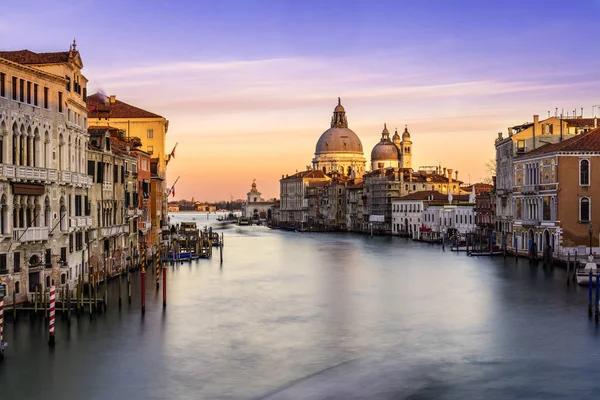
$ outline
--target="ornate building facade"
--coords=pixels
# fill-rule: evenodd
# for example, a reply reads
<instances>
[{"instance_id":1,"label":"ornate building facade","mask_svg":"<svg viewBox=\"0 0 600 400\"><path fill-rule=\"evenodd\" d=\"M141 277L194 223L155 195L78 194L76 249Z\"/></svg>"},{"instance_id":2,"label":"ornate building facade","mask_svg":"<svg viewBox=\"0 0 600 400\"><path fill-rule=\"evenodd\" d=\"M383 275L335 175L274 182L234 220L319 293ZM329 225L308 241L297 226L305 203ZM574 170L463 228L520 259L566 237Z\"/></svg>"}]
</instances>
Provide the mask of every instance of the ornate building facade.
<instances>
[{"instance_id":1,"label":"ornate building facade","mask_svg":"<svg viewBox=\"0 0 600 400\"><path fill-rule=\"evenodd\" d=\"M83 270L87 254L85 239L92 224L89 208L88 192L92 182L86 172L86 159L88 142L85 97L87 80L81 73L83 64L74 42L69 51L52 53L36 53L28 50L0 52L0 235L3 239L0 243L0 280L6 283L9 299L15 293L18 302L25 299L28 293L75 280Z\"/></svg>"}]
</instances>

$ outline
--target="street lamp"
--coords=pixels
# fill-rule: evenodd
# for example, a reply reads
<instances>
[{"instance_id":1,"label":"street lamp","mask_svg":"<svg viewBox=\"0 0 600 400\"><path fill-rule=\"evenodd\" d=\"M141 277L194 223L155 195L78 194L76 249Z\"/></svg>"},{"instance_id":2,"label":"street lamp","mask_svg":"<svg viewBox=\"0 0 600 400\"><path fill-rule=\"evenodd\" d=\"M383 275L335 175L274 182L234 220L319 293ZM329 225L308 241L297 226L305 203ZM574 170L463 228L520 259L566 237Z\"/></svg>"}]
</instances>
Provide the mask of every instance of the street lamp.
<instances>
[{"instance_id":1,"label":"street lamp","mask_svg":"<svg viewBox=\"0 0 600 400\"><path fill-rule=\"evenodd\" d=\"M590 247L589 254L591 257L592 253L592 246L593 228L592 223L590 222L588 230L590 241Z\"/></svg>"}]
</instances>

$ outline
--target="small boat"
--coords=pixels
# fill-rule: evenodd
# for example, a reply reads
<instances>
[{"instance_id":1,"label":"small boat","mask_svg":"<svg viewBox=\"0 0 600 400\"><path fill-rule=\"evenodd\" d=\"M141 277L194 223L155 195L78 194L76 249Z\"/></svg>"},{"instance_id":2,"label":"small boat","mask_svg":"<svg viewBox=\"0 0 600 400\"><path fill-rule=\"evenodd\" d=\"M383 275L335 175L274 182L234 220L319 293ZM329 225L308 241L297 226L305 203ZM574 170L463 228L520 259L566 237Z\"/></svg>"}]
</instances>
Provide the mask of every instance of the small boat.
<instances>
[{"instance_id":1,"label":"small boat","mask_svg":"<svg viewBox=\"0 0 600 400\"><path fill-rule=\"evenodd\" d=\"M250 225L250 221L249 219L244 217L240 217L238 220L238 225L243 226L245 226Z\"/></svg>"},{"instance_id":2,"label":"small boat","mask_svg":"<svg viewBox=\"0 0 600 400\"><path fill-rule=\"evenodd\" d=\"M450 247L451 251L459 252L464 251L468 251L468 247L466 246L452 246Z\"/></svg>"},{"instance_id":3,"label":"small boat","mask_svg":"<svg viewBox=\"0 0 600 400\"><path fill-rule=\"evenodd\" d=\"M502 255L505 253L502 251L496 251L498 250L490 252L491 251L469 251L467 254L467 255L472 256L495 256Z\"/></svg>"},{"instance_id":4,"label":"small boat","mask_svg":"<svg viewBox=\"0 0 600 400\"><path fill-rule=\"evenodd\" d=\"M598 275L600 275L600 271L597 266L592 260L589 260L583 268L579 268L576 272L576 277L578 285L589 285L590 271L592 275L592 285L595 285L596 281Z\"/></svg>"}]
</instances>

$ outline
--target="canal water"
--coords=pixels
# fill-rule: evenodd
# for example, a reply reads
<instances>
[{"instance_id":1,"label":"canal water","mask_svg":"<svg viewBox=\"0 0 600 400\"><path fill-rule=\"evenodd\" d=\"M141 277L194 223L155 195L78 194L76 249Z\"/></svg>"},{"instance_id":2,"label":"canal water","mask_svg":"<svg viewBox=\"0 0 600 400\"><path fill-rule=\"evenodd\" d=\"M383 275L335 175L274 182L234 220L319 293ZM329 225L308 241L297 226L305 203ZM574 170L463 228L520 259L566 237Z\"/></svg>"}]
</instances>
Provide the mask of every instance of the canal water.
<instances>
[{"instance_id":1,"label":"canal water","mask_svg":"<svg viewBox=\"0 0 600 400\"><path fill-rule=\"evenodd\" d=\"M293 399L424 399L599 398L600 390L598 377L600 326L587 319L587 289L566 285L565 269L533 267L524 261L469 257L400 238L337 234L283 232L259 226L233 227L221 230L225 235L224 261L221 266L217 251L213 260L202 260L168 268L168 310L162 311L162 290L156 293L152 274L148 274L146 316L141 317L139 274L133 284L134 303L117 307L117 284L111 284L107 314L72 319L70 327L58 315L55 349L49 350L44 321L25 318L5 326L5 337L9 344L4 362L0 363L0 399ZM220 228L213 215L184 213L172 215L171 222L196 219L197 224Z\"/></svg>"}]
</instances>

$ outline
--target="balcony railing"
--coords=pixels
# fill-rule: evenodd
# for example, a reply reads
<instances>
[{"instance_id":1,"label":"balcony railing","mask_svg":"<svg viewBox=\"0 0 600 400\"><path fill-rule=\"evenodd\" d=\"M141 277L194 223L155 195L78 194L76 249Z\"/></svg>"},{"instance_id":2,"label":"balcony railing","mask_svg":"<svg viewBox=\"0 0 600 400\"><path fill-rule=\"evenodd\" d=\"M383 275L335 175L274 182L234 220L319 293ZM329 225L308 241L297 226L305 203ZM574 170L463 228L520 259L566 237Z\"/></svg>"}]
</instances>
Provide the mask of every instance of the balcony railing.
<instances>
[{"instance_id":1,"label":"balcony railing","mask_svg":"<svg viewBox=\"0 0 600 400\"><path fill-rule=\"evenodd\" d=\"M80 216L76 217L71 217L69 220L69 227L73 228L82 227L91 227L92 223L92 217Z\"/></svg>"},{"instance_id":2,"label":"balcony railing","mask_svg":"<svg viewBox=\"0 0 600 400\"><path fill-rule=\"evenodd\" d=\"M523 185L521 188L521 192L525 194L528 193L538 193L539 190L538 185Z\"/></svg>"},{"instance_id":3,"label":"balcony railing","mask_svg":"<svg viewBox=\"0 0 600 400\"><path fill-rule=\"evenodd\" d=\"M26 166L19 166L3 164L0 164L0 176L9 179L27 180L41 182L55 182L58 176L56 170L38 167Z\"/></svg>"},{"instance_id":4,"label":"balcony railing","mask_svg":"<svg viewBox=\"0 0 600 400\"><path fill-rule=\"evenodd\" d=\"M13 239L17 241L23 242L40 241L44 241L48 240L48 236L49 230L47 227L32 227L28 228L13 228Z\"/></svg>"},{"instance_id":5,"label":"balcony railing","mask_svg":"<svg viewBox=\"0 0 600 400\"><path fill-rule=\"evenodd\" d=\"M72 176L70 171L61 171L60 176L60 182L63 183L71 183Z\"/></svg>"},{"instance_id":6,"label":"balcony railing","mask_svg":"<svg viewBox=\"0 0 600 400\"><path fill-rule=\"evenodd\" d=\"M123 225L119 225L107 227L104 227L100 228L100 232L101 236L105 237L114 236L121 234L128 234L129 232L129 226L130 225L127 224Z\"/></svg>"},{"instance_id":7,"label":"balcony railing","mask_svg":"<svg viewBox=\"0 0 600 400\"><path fill-rule=\"evenodd\" d=\"M538 226L540 223L539 219L525 219L523 220L522 221L522 225L531 226Z\"/></svg>"}]
</instances>

